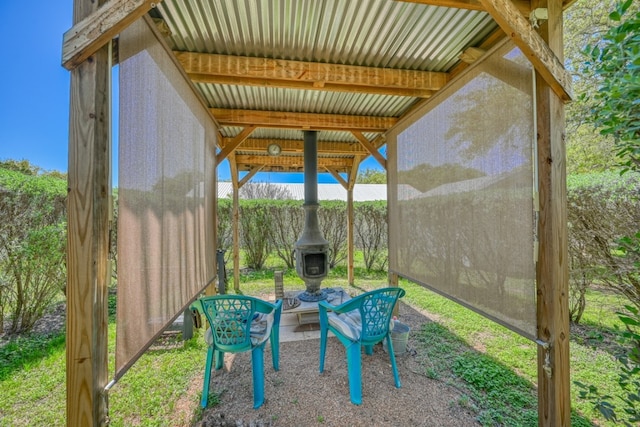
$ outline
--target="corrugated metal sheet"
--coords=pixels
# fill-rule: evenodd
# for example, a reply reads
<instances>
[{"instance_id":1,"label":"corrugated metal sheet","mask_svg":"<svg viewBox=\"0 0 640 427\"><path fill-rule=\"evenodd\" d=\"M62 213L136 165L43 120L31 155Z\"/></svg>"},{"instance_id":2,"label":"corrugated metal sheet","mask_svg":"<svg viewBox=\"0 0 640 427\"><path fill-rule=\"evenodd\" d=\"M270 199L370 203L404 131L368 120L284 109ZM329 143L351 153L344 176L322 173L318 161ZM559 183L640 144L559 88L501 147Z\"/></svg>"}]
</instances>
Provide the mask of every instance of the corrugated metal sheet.
<instances>
[{"instance_id":1,"label":"corrugated metal sheet","mask_svg":"<svg viewBox=\"0 0 640 427\"><path fill-rule=\"evenodd\" d=\"M166 0L157 5L173 34L170 39L173 49L187 51L334 63L355 65L437 71L448 71L464 48L477 43L497 26L487 13L384 0L335 0L313 1L289 0Z\"/></svg>"},{"instance_id":2,"label":"corrugated metal sheet","mask_svg":"<svg viewBox=\"0 0 640 427\"><path fill-rule=\"evenodd\" d=\"M167 39L172 50L292 60L399 69L447 72L457 63L460 53L470 46L476 46L498 27L488 13L387 0L166 0L159 3L154 13L161 15L172 33ZM268 87L198 83L196 87L210 107L217 108L385 117L400 117L416 103L417 98L363 93L289 89ZM300 130L259 129L252 134L251 138L301 139ZM346 129L341 132L320 132L319 141L357 142L356 138ZM242 129L238 127L222 127L219 132L226 137L236 136ZM364 136L373 141L377 134L371 133Z\"/></svg>"},{"instance_id":3,"label":"corrugated metal sheet","mask_svg":"<svg viewBox=\"0 0 640 427\"><path fill-rule=\"evenodd\" d=\"M340 114L350 114L368 116L387 116L397 117L416 100L411 97L389 96L354 93L288 89L268 87L240 86L204 84L197 84L198 88L202 93L209 105L219 108L269 110L292 112Z\"/></svg>"},{"instance_id":4,"label":"corrugated metal sheet","mask_svg":"<svg viewBox=\"0 0 640 427\"><path fill-rule=\"evenodd\" d=\"M354 187L354 201L373 201L386 200L387 196L387 189L385 184L356 184ZM339 200L343 201L347 201L347 191L339 184L318 184L318 197L319 201ZM304 200L304 184L288 183L279 183L270 185L276 185L286 189L291 196L291 200ZM233 188L231 182L218 182L218 198L223 198L232 197Z\"/></svg>"}]
</instances>

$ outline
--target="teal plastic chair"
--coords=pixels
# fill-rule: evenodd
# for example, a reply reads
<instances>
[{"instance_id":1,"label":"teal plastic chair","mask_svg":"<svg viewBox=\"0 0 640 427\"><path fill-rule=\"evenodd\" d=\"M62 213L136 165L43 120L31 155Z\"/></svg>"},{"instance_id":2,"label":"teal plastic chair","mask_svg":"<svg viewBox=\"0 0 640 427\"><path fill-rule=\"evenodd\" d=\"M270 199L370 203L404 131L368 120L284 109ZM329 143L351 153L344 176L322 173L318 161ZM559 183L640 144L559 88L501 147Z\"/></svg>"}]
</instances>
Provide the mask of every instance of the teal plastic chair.
<instances>
[{"instance_id":1,"label":"teal plastic chair","mask_svg":"<svg viewBox=\"0 0 640 427\"><path fill-rule=\"evenodd\" d=\"M238 353L248 351L252 351L252 370L254 401L254 409L260 408L264 401L264 348L267 341L271 339L272 358L274 370L279 370L279 326L283 301L279 300L272 304L254 297L237 295L218 295L200 298L190 306L205 315L209 324L209 328L205 334L208 347L201 404L202 408L206 408L208 399L211 369L213 364L216 370L223 368L224 353Z\"/></svg>"},{"instance_id":2,"label":"teal plastic chair","mask_svg":"<svg viewBox=\"0 0 640 427\"><path fill-rule=\"evenodd\" d=\"M386 339L396 387L401 388L390 332L390 324L393 310L399 298L405 296L405 291L397 287L389 287L368 292L358 296L338 306L333 306L325 301L319 302L319 316L321 332L320 351L320 373L324 372L324 362L328 331L333 332L346 349L351 403L359 406L362 402L361 365L361 347L364 346L366 355L373 355L373 346Z\"/></svg>"}]
</instances>

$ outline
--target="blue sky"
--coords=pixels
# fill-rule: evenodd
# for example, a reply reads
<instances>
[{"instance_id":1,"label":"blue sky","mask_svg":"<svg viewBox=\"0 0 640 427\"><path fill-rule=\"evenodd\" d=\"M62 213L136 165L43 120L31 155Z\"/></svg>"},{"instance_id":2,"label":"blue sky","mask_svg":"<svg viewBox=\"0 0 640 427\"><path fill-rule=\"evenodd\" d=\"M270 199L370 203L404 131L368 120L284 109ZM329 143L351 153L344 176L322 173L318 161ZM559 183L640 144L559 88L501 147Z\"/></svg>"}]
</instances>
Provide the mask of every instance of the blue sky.
<instances>
[{"instance_id":1,"label":"blue sky","mask_svg":"<svg viewBox=\"0 0 640 427\"><path fill-rule=\"evenodd\" d=\"M34 165L46 170L67 171L68 153L69 89L70 73L61 66L62 38L64 32L71 28L73 0L38 0L32 1L0 0L0 17L3 24L0 28L0 37L9 48L5 55L5 60L0 70L0 159L28 160ZM290 182L303 182L302 174L258 173L251 181ZM220 180L230 180L228 161L217 167ZM367 169L380 169L379 164L371 156L361 164L360 171ZM337 183L330 174L324 173L317 178L320 183ZM113 145L117 150L117 140ZM114 151L114 160L118 157Z\"/></svg>"}]
</instances>

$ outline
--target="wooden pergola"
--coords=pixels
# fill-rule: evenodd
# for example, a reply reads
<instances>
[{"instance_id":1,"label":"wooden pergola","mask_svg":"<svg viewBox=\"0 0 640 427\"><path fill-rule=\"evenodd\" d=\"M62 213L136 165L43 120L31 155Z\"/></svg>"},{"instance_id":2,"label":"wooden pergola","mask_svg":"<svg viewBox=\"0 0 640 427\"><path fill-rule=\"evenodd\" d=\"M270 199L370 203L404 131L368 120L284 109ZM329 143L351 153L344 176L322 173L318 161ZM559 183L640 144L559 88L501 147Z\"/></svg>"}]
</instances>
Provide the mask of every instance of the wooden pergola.
<instances>
[{"instance_id":1,"label":"wooden pergola","mask_svg":"<svg viewBox=\"0 0 640 427\"><path fill-rule=\"evenodd\" d=\"M355 53L341 61L330 61L341 54L330 50L332 43L323 44L322 60L305 59L305 53L267 56L258 46L253 55L210 51L203 40L190 40L191 35L207 32L200 20L189 19L182 0L169 1L172 11L180 11L183 21L158 13L162 0L74 0L74 26L64 34L62 63L71 73L69 164L67 323L67 425L101 425L105 423L107 371L107 289L109 278L109 236L111 227L111 158L110 75L117 56L117 35L137 19L154 19L158 30L165 35L179 65L210 108L210 112L220 131L216 164L228 159L234 190L234 216L237 224L239 188L259 171L298 172L303 170L302 138L292 137L290 130L323 130L318 146L318 169L332 174L348 193L348 247L353 248L353 189L361 161L371 155L386 169L386 160L379 150L386 143L385 134L403 117L416 109L498 42L510 37L534 66L536 73L539 208L539 257L537 265L538 337L545 344L538 347L539 373L539 426L570 425L568 281L567 274L566 183L564 129L564 103L571 99L570 76L563 66L562 13L574 0L401 0L388 3L436 6L444 23L448 18L447 37L436 37L417 43L415 52L397 52L413 58L424 54L425 46L454 56L448 62L430 66L404 59L380 61L380 65L359 65L357 46L351 46ZM277 103L269 110L253 104L243 108L225 106L211 88L228 91L273 89L317 95L292 99L295 105L309 105L308 109L288 109ZM220 36L233 52L233 42L247 48L250 39L234 38L232 33ZM345 97L344 107L338 108L330 102L315 102L330 93ZM238 227L234 226L234 277L238 279ZM349 282L353 282L353 250L349 251ZM390 23L413 30L406 16L397 14L406 21ZM391 97L402 100L381 106L375 101ZM364 39L374 58L377 46ZM547 16L535 25L530 22L532 16ZM269 146L279 146L279 155L269 154ZM169 27L182 28L184 33L174 35ZM389 282L397 284L398 276L392 275ZM376 23L361 23L369 29ZM476 24L479 31L468 32ZM201 24L203 28L185 28Z\"/></svg>"}]
</instances>

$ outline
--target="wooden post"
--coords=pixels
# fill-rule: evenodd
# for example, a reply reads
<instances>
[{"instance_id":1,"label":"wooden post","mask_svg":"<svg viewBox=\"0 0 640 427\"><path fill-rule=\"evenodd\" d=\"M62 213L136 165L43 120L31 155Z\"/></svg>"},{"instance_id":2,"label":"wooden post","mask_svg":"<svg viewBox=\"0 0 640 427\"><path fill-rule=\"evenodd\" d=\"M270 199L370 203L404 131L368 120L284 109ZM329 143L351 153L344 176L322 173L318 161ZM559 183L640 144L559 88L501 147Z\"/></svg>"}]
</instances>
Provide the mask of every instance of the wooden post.
<instances>
[{"instance_id":1,"label":"wooden post","mask_svg":"<svg viewBox=\"0 0 640 427\"><path fill-rule=\"evenodd\" d=\"M355 281L354 274L354 251L355 247L354 230L354 222L353 191L357 178L359 166L362 160L361 156L354 156L354 158L350 173L348 175L347 200L347 222L348 228L347 232L348 234L347 238L348 250L348 282L350 286L353 286Z\"/></svg>"},{"instance_id":2,"label":"wooden post","mask_svg":"<svg viewBox=\"0 0 640 427\"><path fill-rule=\"evenodd\" d=\"M105 425L107 421L107 402L104 390L107 383L108 367L107 331L108 319L107 298L110 275L108 258L109 248L109 222L111 206L111 128L110 106L111 88L111 52L110 43L91 56L71 72L69 148L68 181L67 292L66 381L67 398L66 417L68 426L94 426ZM106 1L75 0L73 22L77 23L100 7Z\"/></svg>"},{"instance_id":3,"label":"wooden post","mask_svg":"<svg viewBox=\"0 0 640 427\"><path fill-rule=\"evenodd\" d=\"M388 277L389 283L389 287L398 287L399 281L399 277L396 273L390 272L389 273ZM393 315L395 316L399 316L399 304L396 304L393 311Z\"/></svg>"},{"instance_id":4,"label":"wooden post","mask_svg":"<svg viewBox=\"0 0 640 427\"><path fill-rule=\"evenodd\" d=\"M541 76L536 72L538 160L539 214L539 255L537 267L537 309L538 337L545 345L538 346L538 406L539 426L570 426L570 387L568 289L568 269L566 195L566 152L564 140L564 104ZM562 0L540 0L532 2L532 7L547 7L549 19L539 30L542 37L557 56L563 59L562 30Z\"/></svg>"},{"instance_id":5,"label":"wooden post","mask_svg":"<svg viewBox=\"0 0 640 427\"><path fill-rule=\"evenodd\" d=\"M354 286L354 248L355 244L354 239L354 218L353 195L353 187L349 186L347 190L347 228L348 262L348 282L349 286Z\"/></svg>"},{"instance_id":6,"label":"wooden post","mask_svg":"<svg viewBox=\"0 0 640 427\"><path fill-rule=\"evenodd\" d=\"M235 155L231 154L229 157L231 176L232 180L233 194L232 217L233 237L233 256L234 278L234 289L236 293L240 293L240 281L239 262L240 264L239 255L239 247L240 243L239 232L239 179L235 159Z\"/></svg>"}]
</instances>

